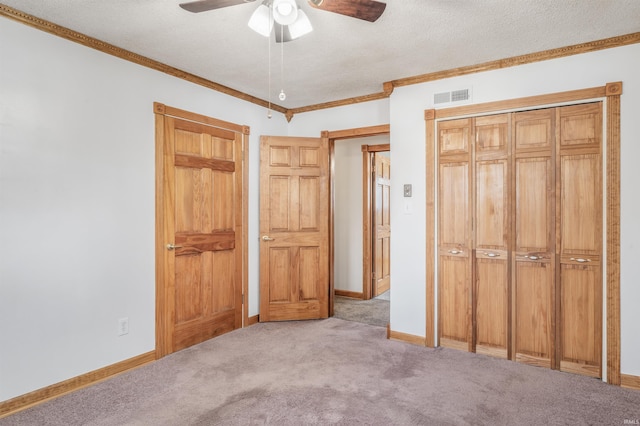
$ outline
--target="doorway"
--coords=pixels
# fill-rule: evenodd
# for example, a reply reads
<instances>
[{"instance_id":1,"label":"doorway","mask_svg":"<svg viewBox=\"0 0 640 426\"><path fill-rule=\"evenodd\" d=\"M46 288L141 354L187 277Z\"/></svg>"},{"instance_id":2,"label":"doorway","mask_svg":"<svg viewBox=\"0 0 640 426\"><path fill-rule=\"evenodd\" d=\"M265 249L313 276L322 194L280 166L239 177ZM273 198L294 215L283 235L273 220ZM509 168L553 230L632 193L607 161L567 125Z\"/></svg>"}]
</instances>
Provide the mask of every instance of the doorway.
<instances>
[{"instance_id":1,"label":"doorway","mask_svg":"<svg viewBox=\"0 0 640 426\"><path fill-rule=\"evenodd\" d=\"M365 271L371 271L372 259L370 250L364 250L363 233L364 222L363 217L366 190L363 191L364 173L362 145L389 145L389 125L370 127L331 132L326 132L329 138L330 150L331 179L330 238L330 295L331 299L342 298L355 302L368 301L373 293L371 279L364 284ZM333 299L330 307L332 317L335 313ZM385 301L388 310L389 301Z\"/></svg>"}]
</instances>

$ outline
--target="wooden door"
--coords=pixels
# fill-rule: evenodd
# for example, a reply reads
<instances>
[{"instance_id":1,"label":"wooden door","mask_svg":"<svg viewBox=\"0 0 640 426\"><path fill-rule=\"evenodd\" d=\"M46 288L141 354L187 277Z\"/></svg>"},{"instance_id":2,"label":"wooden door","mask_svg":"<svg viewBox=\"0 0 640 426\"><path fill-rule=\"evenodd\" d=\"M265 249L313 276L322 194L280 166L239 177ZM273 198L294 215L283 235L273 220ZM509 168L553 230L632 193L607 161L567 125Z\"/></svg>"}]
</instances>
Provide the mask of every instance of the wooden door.
<instances>
[{"instance_id":1,"label":"wooden door","mask_svg":"<svg viewBox=\"0 0 640 426\"><path fill-rule=\"evenodd\" d=\"M158 352L164 355L198 343L242 326L243 226L243 133L212 126L204 123L184 120L166 115L157 115L163 160L159 166L162 170L162 191L159 198L163 212L160 221L164 224L159 244L164 264L159 270L164 282L159 285L158 308ZM193 114L190 119L201 117Z\"/></svg>"},{"instance_id":2,"label":"wooden door","mask_svg":"<svg viewBox=\"0 0 640 426\"><path fill-rule=\"evenodd\" d=\"M374 154L374 163L375 187L373 195L374 214L373 221L374 236L373 241L373 257L374 261L373 276L373 297L379 296L390 289L390 184L390 158L378 152Z\"/></svg>"},{"instance_id":3,"label":"wooden door","mask_svg":"<svg viewBox=\"0 0 640 426\"><path fill-rule=\"evenodd\" d=\"M328 231L328 205L329 201L328 184L328 139L262 136L260 145L260 321L294 320L324 318L328 317L329 283Z\"/></svg>"},{"instance_id":4,"label":"wooden door","mask_svg":"<svg viewBox=\"0 0 640 426\"><path fill-rule=\"evenodd\" d=\"M472 128L470 119L462 119L438 123L439 177L438 198L439 202L438 273L438 325L440 345L465 350L472 350L471 327L471 263L470 162Z\"/></svg>"},{"instance_id":5,"label":"wooden door","mask_svg":"<svg viewBox=\"0 0 640 426\"><path fill-rule=\"evenodd\" d=\"M602 242L602 215L601 158L602 120L601 103L558 108L559 135L558 154L559 161L558 197L560 230L558 237L560 267L559 278L559 341L558 356L561 370L597 377L602 377L602 273L601 264Z\"/></svg>"},{"instance_id":6,"label":"wooden door","mask_svg":"<svg viewBox=\"0 0 640 426\"><path fill-rule=\"evenodd\" d=\"M508 157L510 153L509 134L509 114L502 114L475 118L475 210L474 271L475 277L473 298L474 303L475 352L504 358L508 358L509 322L509 280L510 220L509 196L511 176Z\"/></svg>"},{"instance_id":7,"label":"wooden door","mask_svg":"<svg viewBox=\"0 0 640 426\"><path fill-rule=\"evenodd\" d=\"M513 289L512 295L513 317L513 357L518 361L550 368L554 359L555 337L555 220L555 177L554 168L555 113L553 109L540 110L514 114L512 134L514 139L515 163L514 250L512 275Z\"/></svg>"}]
</instances>

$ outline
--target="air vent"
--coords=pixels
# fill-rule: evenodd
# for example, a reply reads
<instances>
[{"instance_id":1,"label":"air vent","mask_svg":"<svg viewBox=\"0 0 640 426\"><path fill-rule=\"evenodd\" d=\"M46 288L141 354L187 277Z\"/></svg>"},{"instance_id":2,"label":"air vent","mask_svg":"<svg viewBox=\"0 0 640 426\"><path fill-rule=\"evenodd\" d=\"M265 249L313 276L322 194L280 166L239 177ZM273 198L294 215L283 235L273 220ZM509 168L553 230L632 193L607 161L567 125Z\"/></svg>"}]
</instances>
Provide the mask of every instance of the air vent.
<instances>
[{"instance_id":1,"label":"air vent","mask_svg":"<svg viewBox=\"0 0 640 426\"><path fill-rule=\"evenodd\" d=\"M464 101L469 99L469 89L461 89L463 90L458 90L451 92L451 101L454 102Z\"/></svg>"},{"instance_id":2,"label":"air vent","mask_svg":"<svg viewBox=\"0 0 640 426\"><path fill-rule=\"evenodd\" d=\"M454 91L444 92L434 94L434 104L445 104L450 103L461 102L470 100L471 96L471 90L468 88L465 89L455 90Z\"/></svg>"},{"instance_id":3,"label":"air vent","mask_svg":"<svg viewBox=\"0 0 640 426\"><path fill-rule=\"evenodd\" d=\"M438 93L434 95L434 104L448 103L451 102L451 92L444 92L442 93Z\"/></svg>"}]
</instances>

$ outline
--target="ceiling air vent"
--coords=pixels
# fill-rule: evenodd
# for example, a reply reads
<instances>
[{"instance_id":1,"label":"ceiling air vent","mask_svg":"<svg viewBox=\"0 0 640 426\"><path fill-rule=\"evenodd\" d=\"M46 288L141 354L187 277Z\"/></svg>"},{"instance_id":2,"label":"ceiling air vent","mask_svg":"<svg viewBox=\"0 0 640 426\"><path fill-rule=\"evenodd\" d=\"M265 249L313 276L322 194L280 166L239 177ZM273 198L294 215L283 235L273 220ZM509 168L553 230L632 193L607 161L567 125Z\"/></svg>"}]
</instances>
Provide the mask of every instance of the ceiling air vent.
<instances>
[{"instance_id":1,"label":"ceiling air vent","mask_svg":"<svg viewBox=\"0 0 640 426\"><path fill-rule=\"evenodd\" d=\"M434 104L442 104L459 102L466 101L470 100L470 94L471 92L469 88L465 89L455 90L454 91L438 93L434 94Z\"/></svg>"}]
</instances>

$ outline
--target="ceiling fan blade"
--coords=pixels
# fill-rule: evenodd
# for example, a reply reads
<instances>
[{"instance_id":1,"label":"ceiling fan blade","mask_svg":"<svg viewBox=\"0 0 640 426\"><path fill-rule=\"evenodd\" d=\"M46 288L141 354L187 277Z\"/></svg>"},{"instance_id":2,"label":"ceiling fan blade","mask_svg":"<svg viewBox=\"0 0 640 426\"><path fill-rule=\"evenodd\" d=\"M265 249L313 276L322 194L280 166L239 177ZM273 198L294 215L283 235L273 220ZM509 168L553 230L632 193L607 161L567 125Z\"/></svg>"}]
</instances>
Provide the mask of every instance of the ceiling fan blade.
<instances>
[{"instance_id":1,"label":"ceiling fan blade","mask_svg":"<svg viewBox=\"0 0 640 426\"><path fill-rule=\"evenodd\" d=\"M179 6L185 10L190 12L197 13L225 7L238 5L255 1L256 0L199 0L185 3L181 3Z\"/></svg>"},{"instance_id":2,"label":"ceiling fan blade","mask_svg":"<svg viewBox=\"0 0 640 426\"><path fill-rule=\"evenodd\" d=\"M384 3L372 0L307 0L312 7L344 15L371 22L375 22L382 14L386 8L386 4Z\"/></svg>"}]
</instances>

